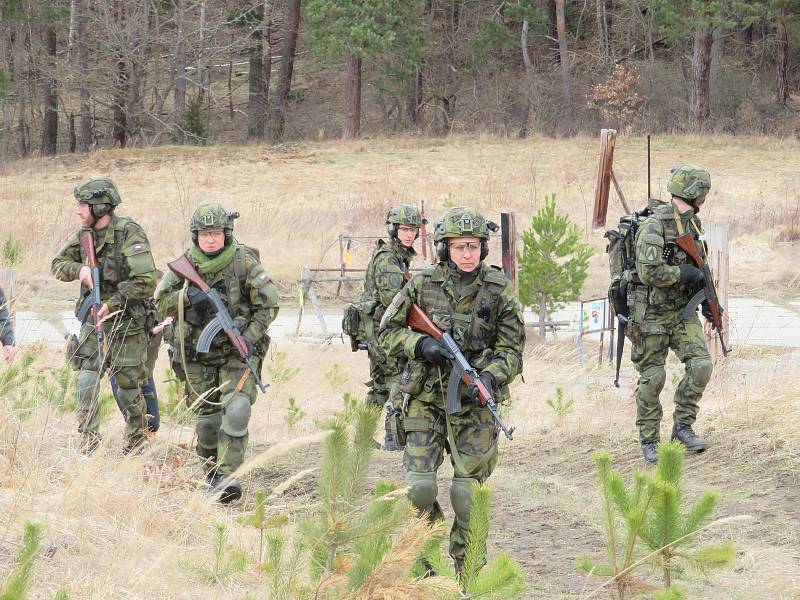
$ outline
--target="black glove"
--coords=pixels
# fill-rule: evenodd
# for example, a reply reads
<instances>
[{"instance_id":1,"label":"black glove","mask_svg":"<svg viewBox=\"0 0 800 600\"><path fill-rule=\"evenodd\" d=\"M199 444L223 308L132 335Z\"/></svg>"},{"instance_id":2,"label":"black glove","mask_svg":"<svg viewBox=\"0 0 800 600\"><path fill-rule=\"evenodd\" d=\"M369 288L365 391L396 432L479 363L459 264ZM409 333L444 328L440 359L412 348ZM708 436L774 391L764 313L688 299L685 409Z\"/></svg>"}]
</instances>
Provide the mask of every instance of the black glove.
<instances>
[{"instance_id":1,"label":"black glove","mask_svg":"<svg viewBox=\"0 0 800 600\"><path fill-rule=\"evenodd\" d=\"M713 322L713 317L707 300L704 300L701 305L701 313L705 319L709 322ZM724 313L724 308L718 304L720 319Z\"/></svg>"},{"instance_id":2,"label":"black glove","mask_svg":"<svg viewBox=\"0 0 800 600\"><path fill-rule=\"evenodd\" d=\"M489 372L485 371L480 374L479 379L487 389L492 396L494 395L495 377ZM477 384L473 383L468 386L468 390L472 404L479 404L478 389Z\"/></svg>"},{"instance_id":3,"label":"black glove","mask_svg":"<svg viewBox=\"0 0 800 600\"><path fill-rule=\"evenodd\" d=\"M683 284L687 284L692 287L700 285L704 282L704 278L703 271L695 266L690 264L679 265L680 273L680 277L679 282Z\"/></svg>"},{"instance_id":4,"label":"black glove","mask_svg":"<svg viewBox=\"0 0 800 600\"><path fill-rule=\"evenodd\" d=\"M193 308L199 311L203 310L208 307L209 301L207 294L198 288L191 286L187 288L186 293L188 299Z\"/></svg>"},{"instance_id":5,"label":"black glove","mask_svg":"<svg viewBox=\"0 0 800 600\"><path fill-rule=\"evenodd\" d=\"M448 366L453 358L452 354L438 343L432 337L426 336L419 341L415 349L415 356L430 363L441 366Z\"/></svg>"}]
</instances>

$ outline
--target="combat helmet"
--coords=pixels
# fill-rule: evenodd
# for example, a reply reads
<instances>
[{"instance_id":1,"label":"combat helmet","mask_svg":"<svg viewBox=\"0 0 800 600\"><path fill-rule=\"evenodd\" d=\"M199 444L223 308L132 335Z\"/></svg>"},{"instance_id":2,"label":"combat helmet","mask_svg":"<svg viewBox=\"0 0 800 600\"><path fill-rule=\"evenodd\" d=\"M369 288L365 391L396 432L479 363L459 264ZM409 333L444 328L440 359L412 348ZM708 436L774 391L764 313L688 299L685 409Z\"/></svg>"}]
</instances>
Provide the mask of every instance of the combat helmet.
<instances>
[{"instance_id":1,"label":"combat helmet","mask_svg":"<svg viewBox=\"0 0 800 600\"><path fill-rule=\"evenodd\" d=\"M203 203L196 208L189 220L189 228L192 234L192 238L195 244L197 243L197 235L200 230L221 229L225 232L226 244L231 239L234 225L234 220L239 217L239 213L226 210L220 203Z\"/></svg>"},{"instance_id":2,"label":"combat helmet","mask_svg":"<svg viewBox=\"0 0 800 600\"><path fill-rule=\"evenodd\" d=\"M427 219L423 217L418 209L413 206L406 204L402 204L393 207L388 211L386 219L387 231L390 237L395 238L397 237L398 226L402 225L419 229L423 224L427 224Z\"/></svg>"},{"instance_id":3,"label":"combat helmet","mask_svg":"<svg viewBox=\"0 0 800 600\"><path fill-rule=\"evenodd\" d=\"M705 197L711 187L711 181L710 174L705 170L695 165L687 164L674 169L667 183L667 189L670 194L683 199L692 204L697 208L705 202Z\"/></svg>"},{"instance_id":4,"label":"combat helmet","mask_svg":"<svg viewBox=\"0 0 800 600\"><path fill-rule=\"evenodd\" d=\"M111 213L115 207L121 204L121 197L115 184L110 178L102 176L91 176L74 187L73 195L78 203L85 203L91 206L92 215L96 218L100 218L105 215Z\"/></svg>"},{"instance_id":5,"label":"combat helmet","mask_svg":"<svg viewBox=\"0 0 800 600\"><path fill-rule=\"evenodd\" d=\"M494 223L485 219L476 209L469 207L455 207L447 210L435 224L434 235L434 241L436 245L438 260L443 261L449 260L449 250L448 239L462 237L475 237L481 239L481 260L485 259L488 254L488 242L491 231L496 231L499 227Z\"/></svg>"}]
</instances>

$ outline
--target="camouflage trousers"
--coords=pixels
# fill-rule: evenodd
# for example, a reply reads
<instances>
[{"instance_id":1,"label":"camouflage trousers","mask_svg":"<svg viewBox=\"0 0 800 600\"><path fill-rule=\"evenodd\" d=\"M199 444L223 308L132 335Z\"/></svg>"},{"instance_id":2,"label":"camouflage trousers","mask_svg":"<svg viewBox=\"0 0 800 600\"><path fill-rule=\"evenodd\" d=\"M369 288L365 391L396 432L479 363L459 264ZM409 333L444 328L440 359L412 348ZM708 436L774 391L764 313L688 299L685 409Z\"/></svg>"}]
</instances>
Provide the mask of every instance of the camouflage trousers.
<instances>
[{"instance_id":1,"label":"camouflage trousers","mask_svg":"<svg viewBox=\"0 0 800 600\"><path fill-rule=\"evenodd\" d=\"M140 388L147 380L146 356L148 338L143 325L131 320L120 320L106 333L104 346L105 360L102 366L98 364L98 344L93 326L87 323L83 325L72 347L68 352L73 368L79 371L77 379L77 409L78 429L82 436L81 445L87 445L100 437L99 432L101 416L99 412L99 391L101 374L105 371L111 377L115 378L119 391L119 403L125 415L124 435L128 445L135 445L142 439L147 426L147 421L144 401Z\"/></svg>"},{"instance_id":2,"label":"camouflage trousers","mask_svg":"<svg viewBox=\"0 0 800 600\"><path fill-rule=\"evenodd\" d=\"M243 463L249 436L248 428L252 405L257 397L257 388L253 377L247 366L236 357L230 357L226 362L216 365L186 361L186 394L188 406L197 416L196 429L197 443L196 450L199 456L207 461L209 468L215 463L218 474L225 476L230 475ZM254 355L253 360L256 369L260 370L262 358Z\"/></svg>"},{"instance_id":3,"label":"camouflage trousers","mask_svg":"<svg viewBox=\"0 0 800 600\"><path fill-rule=\"evenodd\" d=\"M441 402L434 404L435 398L429 393L423 392L422 396L410 400L406 407L403 422L406 438L406 445L403 459L410 500L418 510L428 515L431 520L445 520L437 498L436 473L443 460L445 450L449 453L454 475L450 490L450 496L455 515L450 534L449 554L458 562L464 560L471 505L472 484L484 482L492 473L498 461L497 430L489 410L475 405L465 405L463 412L448 417L452 435L460 460L455 459L448 438L444 407Z\"/></svg>"},{"instance_id":4,"label":"camouflage trousers","mask_svg":"<svg viewBox=\"0 0 800 600\"><path fill-rule=\"evenodd\" d=\"M637 422L641 443L658 441L661 420L663 412L659 397L666 381L665 363L668 351L672 350L684 365L684 374L675 391L673 420L674 424L691 426L695 422L701 397L711 377L713 365L706 344L703 329L697 316L688 320L681 319L666 325L650 324L633 328L631 359L640 375L636 392Z\"/></svg>"}]
</instances>

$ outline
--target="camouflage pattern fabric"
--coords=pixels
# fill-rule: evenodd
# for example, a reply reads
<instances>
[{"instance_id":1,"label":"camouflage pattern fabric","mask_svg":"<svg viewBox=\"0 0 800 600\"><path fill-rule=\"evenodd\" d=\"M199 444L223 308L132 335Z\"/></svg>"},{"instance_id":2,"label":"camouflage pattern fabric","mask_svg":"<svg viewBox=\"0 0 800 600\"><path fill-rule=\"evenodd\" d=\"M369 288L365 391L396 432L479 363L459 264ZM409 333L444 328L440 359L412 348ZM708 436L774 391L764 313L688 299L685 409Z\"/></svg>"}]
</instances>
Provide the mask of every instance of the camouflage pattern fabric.
<instances>
[{"instance_id":1,"label":"camouflage pattern fabric","mask_svg":"<svg viewBox=\"0 0 800 600\"><path fill-rule=\"evenodd\" d=\"M702 327L696 315L685 321L680 313L697 290L681 283L679 266L690 262L687 256L673 241L680 234L672 203L657 208L643 223L637 235L636 246L636 268L643 285L628 289L634 295L629 330L632 342L631 358L640 376L636 392L637 408L637 424L642 443L659 440L659 429L662 413L659 396L666 380L665 363L667 353L670 347L684 364L685 373L675 392L675 424L691 425L696 419L700 398L711 377L712 363L706 345ZM695 234L702 230L700 222L691 209L679 215L683 231ZM698 251L704 256L706 251L698 240Z\"/></svg>"},{"instance_id":2,"label":"camouflage pattern fabric","mask_svg":"<svg viewBox=\"0 0 800 600\"><path fill-rule=\"evenodd\" d=\"M424 335L406 328L407 312L414 302L421 306L441 329L449 332L476 370L491 372L497 382L496 397L500 403L509 397L508 386L522 370L522 354L525 338L521 308L510 285L499 268L481 263L477 271L465 276L445 262L414 276L392 302L382 319L379 337L382 346L390 357L406 358L409 362L408 377L405 372L398 387L406 400L402 405L406 442L404 464L407 475L436 472L450 443L447 438L444 407L448 374L435 366L415 359L415 348ZM483 483L490 475L497 462L497 430L488 410L470 403L466 388L461 385L463 412L449 417L454 440L465 470L458 467L451 456L455 478L470 478ZM463 560L469 520L457 518L454 522L450 538L450 554L456 561ZM424 507L411 492L410 498L417 508L435 518L442 518L437 502Z\"/></svg>"},{"instance_id":3,"label":"camouflage pattern fabric","mask_svg":"<svg viewBox=\"0 0 800 600\"><path fill-rule=\"evenodd\" d=\"M114 215L105 230L94 232L96 256L102 269L101 300L108 305L110 313L120 311L103 325L106 338L105 363L98 366L97 342L92 325L88 322L82 326L72 363L79 372L78 404L77 415L84 443L88 443L99 436L98 396L99 398L99 375L106 370L117 379L120 390L120 398L127 415L125 435L129 444L139 443L146 419L140 387L147 379L145 356L148 339L145 329L148 321L146 304L152 295L155 285L155 268L148 240L142 228L130 219ZM52 261L51 270L55 277L62 281L74 281L87 261L79 242L80 236L90 230L82 229L71 236ZM90 291L82 285L80 297L76 305L76 312Z\"/></svg>"},{"instance_id":4,"label":"camouflage pattern fabric","mask_svg":"<svg viewBox=\"0 0 800 600\"><path fill-rule=\"evenodd\" d=\"M221 331L212 342L209 352L201 354L194 351L202 329L215 317L210 309L196 310L188 301L183 280L169 270L160 282L155 294L156 305L161 314L175 318L170 334L174 348L173 363L176 372L182 372L179 335L183 329L186 358L185 373L187 403L197 415L198 454L205 459L212 455L219 457L218 473L225 475L230 474L242 463L248 439L247 426L250 411L240 402L244 396L250 405L256 401L257 391L252 375L246 378L240 390L236 391L243 373L250 373L225 334ZM278 290L264 270L254 252L240 244L229 262L218 271L203 276L206 283L218 291L242 334L254 344L256 365L259 369L269 345L268 327L278 314ZM235 406L238 412L245 409L244 428L226 427L231 406ZM184 320L183 326L178 322L180 297L183 296ZM198 396L203 396L203 400L197 404Z\"/></svg>"},{"instance_id":5,"label":"camouflage pattern fabric","mask_svg":"<svg viewBox=\"0 0 800 600\"><path fill-rule=\"evenodd\" d=\"M372 323L371 331L367 331L368 343L368 353L370 361L370 380L367 384L368 388L367 403L380 407L386 403L392 384L399 376L405 361L388 357L378 344L377 335L381 319L386 309L405 283L404 275L416 253L413 248L404 246L395 238L391 238L389 242L378 241L366 270L364 289L361 300L364 305L370 307L366 316Z\"/></svg>"}]
</instances>

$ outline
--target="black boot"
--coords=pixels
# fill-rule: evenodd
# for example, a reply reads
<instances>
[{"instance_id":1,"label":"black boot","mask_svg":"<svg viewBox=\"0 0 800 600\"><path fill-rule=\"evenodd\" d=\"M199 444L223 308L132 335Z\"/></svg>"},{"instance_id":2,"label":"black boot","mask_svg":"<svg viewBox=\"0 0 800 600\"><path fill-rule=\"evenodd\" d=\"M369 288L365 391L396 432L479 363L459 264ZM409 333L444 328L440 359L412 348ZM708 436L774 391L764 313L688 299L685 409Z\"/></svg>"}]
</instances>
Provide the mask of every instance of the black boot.
<instances>
[{"instance_id":1,"label":"black boot","mask_svg":"<svg viewBox=\"0 0 800 600\"><path fill-rule=\"evenodd\" d=\"M216 448L206 457L201 456L204 460L203 467L205 471L205 478L207 482L211 483L216 475L217 471L217 450Z\"/></svg>"},{"instance_id":2,"label":"black boot","mask_svg":"<svg viewBox=\"0 0 800 600\"><path fill-rule=\"evenodd\" d=\"M241 483L236 479L228 477L216 473L209 482L209 496L216 496L217 501L223 504L227 504L241 498L242 492Z\"/></svg>"},{"instance_id":3,"label":"black boot","mask_svg":"<svg viewBox=\"0 0 800 600\"><path fill-rule=\"evenodd\" d=\"M656 448L657 442L646 442L641 444L643 455L646 461L651 464L656 464L658 457Z\"/></svg>"},{"instance_id":4,"label":"black boot","mask_svg":"<svg viewBox=\"0 0 800 600\"><path fill-rule=\"evenodd\" d=\"M686 448L687 452L700 453L706 450L709 446L707 442L700 437L696 435L690 425L675 424L673 426L671 439L680 441Z\"/></svg>"}]
</instances>

